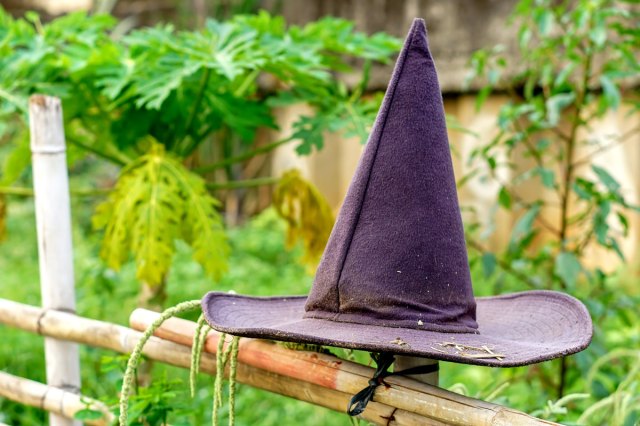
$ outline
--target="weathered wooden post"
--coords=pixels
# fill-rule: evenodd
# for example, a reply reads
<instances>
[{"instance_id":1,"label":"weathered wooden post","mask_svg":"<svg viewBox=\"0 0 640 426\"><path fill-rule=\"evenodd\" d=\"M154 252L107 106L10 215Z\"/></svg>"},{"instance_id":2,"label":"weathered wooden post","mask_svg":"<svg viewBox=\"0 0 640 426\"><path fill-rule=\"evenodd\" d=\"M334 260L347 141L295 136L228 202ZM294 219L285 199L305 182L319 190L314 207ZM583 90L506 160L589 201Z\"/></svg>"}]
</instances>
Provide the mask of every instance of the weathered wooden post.
<instances>
[{"instance_id":1,"label":"weathered wooden post","mask_svg":"<svg viewBox=\"0 0 640 426\"><path fill-rule=\"evenodd\" d=\"M37 231L42 304L45 311L50 309L75 313L75 302L71 221L68 176L61 102L58 98L35 95L29 99L29 114ZM73 393L80 393L80 368L78 348L77 344L45 337L46 376L48 384ZM81 422L72 420L57 414L50 414L49 420L51 426L80 426Z\"/></svg>"}]
</instances>

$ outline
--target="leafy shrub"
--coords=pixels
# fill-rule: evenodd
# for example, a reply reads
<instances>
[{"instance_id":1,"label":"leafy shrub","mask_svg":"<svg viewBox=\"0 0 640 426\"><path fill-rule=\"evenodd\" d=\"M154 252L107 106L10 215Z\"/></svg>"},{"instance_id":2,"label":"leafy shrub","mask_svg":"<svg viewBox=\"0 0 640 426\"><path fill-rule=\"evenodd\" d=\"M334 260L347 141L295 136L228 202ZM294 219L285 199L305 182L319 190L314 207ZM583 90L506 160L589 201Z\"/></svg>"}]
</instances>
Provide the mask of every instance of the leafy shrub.
<instances>
[{"instance_id":1,"label":"leafy shrub","mask_svg":"<svg viewBox=\"0 0 640 426\"><path fill-rule=\"evenodd\" d=\"M593 132L596 122L606 114L624 108L626 118L639 114L637 78L640 74L640 63L637 58L640 35L637 24L640 14L633 1L597 0L562 1L542 0L521 0L516 6L513 18L518 25L517 63L511 62L502 47L480 50L473 55L471 77L485 83L476 100L479 109L493 90L505 91L510 99L500 110L497 122L497 135L474 150L470 160L474 167L469 175L499 183L496 206L519 214L506 249L499 253L490 253L479 240L478 224L470 227L469 244L476 249L474 261L499 289L557 289L573 294L585 302L594 319L595 337L589 351L559 361L555 373L547 363L515 374L521 380L526 380L523 375L535 376L543 392L561 398L567 389L583 391L603 399L595 404L599 411L614 405L612 424L627 425L637 403L627 397L629 390L639 387L637 375L609 374L606 389L595 392L592 367L616 358L611 351L618 346L637 347L639 341L631 335L638 320L638 294L620 285L620 279L607 268L586 263L586 252L593 247L616 254L622 263L625 259L619 241L629 233L629 215L639 213L640 207L629 202L621 184L603 167L594 164L600 154L612 148L637 139L640 129L636 127L625 133L602 136ZM554 416L570 405L582 404L590 399L567 397L538 412ZM544 190L530 198L522 197L523 189L532 183L541 185ZM610 340L614 329L630 331L624 339L615 343Z\"/></svg>"},{"instance_id":2,"label":"leafy shrub","mask_svg":"<svg viewBox=\"0 0 640 426\"><path fill-rule=\"evenodd\" d=\"M221 222L213 207L219 204L205 189L225 187L225 182L212 182L213 178L231 182L233 188L275 183L273 179L250 182L242 181L241 163L291 141L301 155L322 148L324 131L340 131L365 138L380 97L362 98L371 62L386 62L399 47L399 41L382 33L369 36L355 31L351 22L329 17L302 27L286 25L283 19L264 12L254 15L239 15L225 22L208 20L201 30L177 32L170 24L135 30L121 37L111 32L117 21L108 15L69 14L44 25L35 13L28 13L25 19L13 19L0 8L0 134L14 146L2 169L2 185L15 183L30 162L26 129L28 96L36 92L62 97L70 159L76 160L89 153L122 168L117 186L96 217L96 224L106 229L103 254L111 266L118 269L133 251L141 280L152 286L162 286L175 250L174 241L181 238L193 246L196 257L214 279L226 268L226 244ZM257 130L277 127L273 107L303 102L312 107L313 114L300 117L294 124L292 135L259 148L253 143ZM363 82L352 91L334 77L336 73L353 72L352 61L364 62ZM203 163L196 149L205 144L222 159ZM184 209L185 202L200 209ZM185 167L187 156L192 170ZM210 173L222 169L224 174Z\"/></svg>"}]
</instances>

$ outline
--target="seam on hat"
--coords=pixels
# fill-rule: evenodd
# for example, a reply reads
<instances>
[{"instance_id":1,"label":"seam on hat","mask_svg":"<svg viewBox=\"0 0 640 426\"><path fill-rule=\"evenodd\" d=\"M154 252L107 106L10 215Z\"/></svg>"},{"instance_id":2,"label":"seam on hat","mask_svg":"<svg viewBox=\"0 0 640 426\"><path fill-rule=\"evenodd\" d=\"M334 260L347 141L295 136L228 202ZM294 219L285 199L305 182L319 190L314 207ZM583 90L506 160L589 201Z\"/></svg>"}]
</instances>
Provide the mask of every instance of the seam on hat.
<instances>
[{"instance_id":1,"label":"seam on hat","mask_svg":"<svg viewBox=\"0 0 640 426\"><path fill-rule=\"evenodd\" d=\"M388 119L391 107L395 98L396 90L404 69L409 52L414 40L421 21L415 20L410 32L409 39L399 58L400 63L400 67L392 77L393 86L392 87L392 92L387 106L383 101L381 110L386 107L385 116L381 126L372 160L369 168L364 190L358 208L349 238L348 244L342 259L336 284L337 302L337 312L334 314L336 319L340 314L341 306L340 283L346 260L349 254L352 243L359 221L371 178L372 173L380 144Z\"/></svg>"}]
</instances>

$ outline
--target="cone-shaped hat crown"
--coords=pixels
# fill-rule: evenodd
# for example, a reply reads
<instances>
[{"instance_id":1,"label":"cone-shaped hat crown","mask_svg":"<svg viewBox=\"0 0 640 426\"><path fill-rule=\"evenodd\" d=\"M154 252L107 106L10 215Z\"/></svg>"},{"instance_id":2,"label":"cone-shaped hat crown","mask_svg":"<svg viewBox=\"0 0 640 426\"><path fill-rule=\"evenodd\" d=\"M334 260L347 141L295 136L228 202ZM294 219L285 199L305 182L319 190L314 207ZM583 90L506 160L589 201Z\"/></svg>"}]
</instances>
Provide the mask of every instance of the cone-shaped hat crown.
<instances>
[{"instance_id":1,"label":"cone-shaped hat crown","mask_svg":"<svg viewBox=\"0 0 640 426\"><path fill-rule=\"evenodd\" d=\"M378 116L319 266L313 287L305 307L305 318L322 318L337 321L452 332L473 332L477 329L475 310L466 249L448 140L441 94L433 61L428 46L424 21L416 19L411 28L397 62Z\"/></svg>"}]
</instances>

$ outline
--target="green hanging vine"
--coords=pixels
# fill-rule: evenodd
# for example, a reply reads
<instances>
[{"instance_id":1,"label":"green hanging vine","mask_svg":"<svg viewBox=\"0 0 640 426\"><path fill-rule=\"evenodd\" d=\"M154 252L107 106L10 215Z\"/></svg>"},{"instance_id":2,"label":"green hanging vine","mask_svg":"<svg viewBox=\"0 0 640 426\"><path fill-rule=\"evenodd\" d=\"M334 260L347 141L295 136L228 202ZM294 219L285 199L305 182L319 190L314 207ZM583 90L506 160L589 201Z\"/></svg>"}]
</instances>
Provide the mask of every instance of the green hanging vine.
<instances>
[{"instance_id":1,"label":"green hanging vine","mask_svg":"<svg viewBox=\"0 0 640 426\"><path fill-rule=\"evenodd\" d=\"M119 419L119 426L126 426L128 422L128 407L136 371L142 356L143 348L156 331L166 320L184 313L201 309L200 299L181 303L164 311L145 331L135 346L128 361L123 380L120 396L119 406L120 410ZM235 422L235 399L237 360L239 345L239 338L234 336L225 350L226 334L220 334L216 362L216 375L214 383L214 392L212 416L212 425L217 426L219 409L222 405L222 384L226 365L229 364L229 426L233 426ZM203 315L199 316L193 340L190 367L190 387L191 397L195 396L196 379L200 366L200 362L207 335L211 329L207 323Z\"/></svg>"},{"instance_id":2,"label":"green hanging vine","mask_svg":"<svg viewBox=\"0 0 640 426\"><path fill-rule=\"evenodd\" d=\"M207 334L210 328L206 322L204 315L201 314L198 319L192 345L192 353L190 371L190 393L192 398L195 397L196 380L197 374L200 369L201 354L205 343Z\"/></svg>"},{"instance_id":3,"label":"green hanging vine","mask_svg":"<svg viewBox=\"0 0 640 426\"><path fill-rule=\"evenodd\" d=\"M226 334L221 334L219 339L216 362L216 375L214 385L214 392L212 416L212 425L217 426L218 423L219 409L222 405L222 397L223 395L222 386L224 371L228 361L230 365L229 378L229 426L233 426L235 422L235 379L237 367L237 359L239 338L235 336L225 350L224 346L226 338Z\"/></svg>"}]
</instances>

